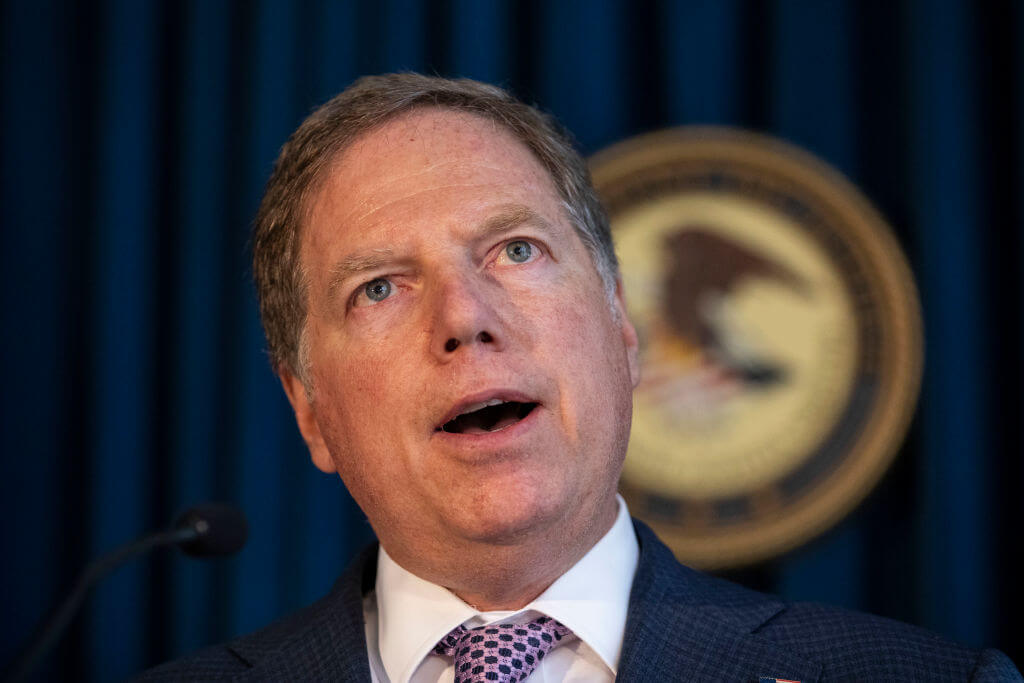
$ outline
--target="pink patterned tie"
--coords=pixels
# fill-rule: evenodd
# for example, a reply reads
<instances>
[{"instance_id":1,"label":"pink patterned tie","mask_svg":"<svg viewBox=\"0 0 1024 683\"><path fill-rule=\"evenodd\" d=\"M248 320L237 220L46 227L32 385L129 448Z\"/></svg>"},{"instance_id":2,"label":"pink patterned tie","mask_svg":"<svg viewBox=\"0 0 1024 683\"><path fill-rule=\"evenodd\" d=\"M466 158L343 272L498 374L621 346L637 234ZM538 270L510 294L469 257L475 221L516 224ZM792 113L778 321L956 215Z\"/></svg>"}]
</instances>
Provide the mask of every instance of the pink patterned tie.
<instances>
[{"instance_id":1,"label":"pink patterned tie","mask_svg":"<svg viewBox=\"0 0 1024 683\"><path fill-rule=\"evenodd\" d=\"M549 617L540 617L526 624L506 624L482 626L468 630L461 625L455 628L436 645L433 652L438 655L454 657L455 665L455 683L482 683L493 681L504 683L515 683L523 681L539 664L546 654L564 640L573 637L570 629Z\"/></svg>"}]
</instances>

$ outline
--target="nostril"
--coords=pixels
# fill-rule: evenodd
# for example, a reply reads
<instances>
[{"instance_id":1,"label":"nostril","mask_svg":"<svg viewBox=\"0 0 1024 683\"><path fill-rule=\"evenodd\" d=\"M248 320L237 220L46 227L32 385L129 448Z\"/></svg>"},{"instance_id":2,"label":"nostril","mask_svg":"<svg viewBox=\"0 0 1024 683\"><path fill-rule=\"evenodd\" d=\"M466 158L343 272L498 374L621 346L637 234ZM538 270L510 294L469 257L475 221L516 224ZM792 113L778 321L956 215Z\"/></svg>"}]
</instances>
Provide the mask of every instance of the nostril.
<instances>
[{"instance_id":1,"label":"nostril","mask_svg":"<svg viewBox=\"0 0 1024 683\"><path fill-rule=\"evenodd\" d=\"M459 342L457 339L451 338L447 340L444 347L446 352L452 352L459 346Z\"/></svg>"},{"instance_id":2,"label":"nostril","mask_svg":"<svg viewBox=\"0 0 1024 683\"><path fill-rule=\"evenodd\" d=\"M478 337L481 343L489 343L493 342L492 336L486 331L481 331Z\"/></svg>"}]
</instances>

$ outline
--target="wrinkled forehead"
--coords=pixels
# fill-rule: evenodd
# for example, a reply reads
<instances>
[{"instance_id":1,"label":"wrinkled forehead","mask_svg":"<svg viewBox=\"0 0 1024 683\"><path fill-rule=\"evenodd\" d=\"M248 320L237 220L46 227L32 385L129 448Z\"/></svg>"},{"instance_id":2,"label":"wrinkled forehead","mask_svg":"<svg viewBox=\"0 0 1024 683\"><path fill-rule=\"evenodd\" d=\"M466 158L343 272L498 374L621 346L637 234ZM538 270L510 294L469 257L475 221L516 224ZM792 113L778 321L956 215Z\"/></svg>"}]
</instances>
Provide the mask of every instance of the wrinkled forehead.
<instances>
[{"instance_id":1,"label":"wrinkled forehead","mask_svg":"<svg viewBox=\"0 0 1024 683\"><path fill-rule=\"evenodd\" d=\"M410 111L362 134L338 154L326 170L317 192L310 197L301 243L302 261L309 266L318 252L329 244L338 248L340 239L359 239L368 230L397 239L408 236L408 226L416 224L416 214L423 207L443 201L451 210L450 221L478 214L481 203L526 203L549 220L559 221L566 216L553 180L530 149L501 124L469 112L431 108Z\"/></svg>"},{"instance_id":2,"label":"wrinkled forehead","mask_svg":"<svg viewBox=\"0 0 1024 683\"><path fill-rule=\"evenodd\" d=\"M328 212L339 219L358 220L404 197L414 202L418 196L428 196L432 192L471 190L487 185L544 188L551 197L558 197L553 181L531 150L500 123L472 113L438 108L423 108L404 113L360 135L334 157L321 180L319 191L311 197L310 218Z\"/></svg>"}]
</instances>

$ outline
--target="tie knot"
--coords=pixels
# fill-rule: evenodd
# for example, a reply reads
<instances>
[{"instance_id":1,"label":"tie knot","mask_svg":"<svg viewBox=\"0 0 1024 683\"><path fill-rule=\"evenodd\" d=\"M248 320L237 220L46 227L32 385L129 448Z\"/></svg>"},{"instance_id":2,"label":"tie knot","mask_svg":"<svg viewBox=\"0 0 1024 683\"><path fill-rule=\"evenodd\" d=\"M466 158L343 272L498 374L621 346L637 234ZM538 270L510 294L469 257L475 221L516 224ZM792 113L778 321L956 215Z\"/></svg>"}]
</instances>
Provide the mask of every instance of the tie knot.
<instances>
[{"instance_id":1,"label":"tie knot","mask_svg":"<svg viewBox=\"0 0 1024 683\"><path fill-rule=\"evenodd\" d=\"M434 654L455 657L455 683L474 683L486 681L498 681L502 683L513 683L523 681L536 667L548 652L572 635L571 630L559 622L549 617L541 617L524 624L495 624L468 629L460 625L447 634L434 648Z\"/></svg>"}]
</instances>

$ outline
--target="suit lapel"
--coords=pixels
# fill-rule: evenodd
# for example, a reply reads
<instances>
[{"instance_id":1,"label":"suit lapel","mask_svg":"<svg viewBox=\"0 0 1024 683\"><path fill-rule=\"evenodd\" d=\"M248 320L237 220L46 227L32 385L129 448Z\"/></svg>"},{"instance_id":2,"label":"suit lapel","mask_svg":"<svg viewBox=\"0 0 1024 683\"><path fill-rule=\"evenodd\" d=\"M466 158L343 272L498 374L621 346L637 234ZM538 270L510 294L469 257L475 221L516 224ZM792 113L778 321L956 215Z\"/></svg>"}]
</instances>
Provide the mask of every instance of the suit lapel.
<instances>
[{"instance_id":1,"label":"suit lapel","mask_svg":"<svg viewBox=\"0 0 1024 683\"><path fill-rule=\"evenodd\" d=\"M786 608L780 601L694 571L679 564L671 553L644 524L635 522L641 555L631 594L622 654L619 664L617 681L679 680L708 680L757 681L761 676L807 682L819 679L821 667L781 648L755 633L755 629Z\"/></svg>"},{"instance_id":2,"label":"suit lapel","mask_svg":"<svg viewBox=\"0 0 1024 683\"><path fill-rule=\"evenodd\" d=\"M755 681L764 676L811 683L819 679L821 667L777 646L754 631L785 608L783 602L699 573L681 565L645 524L634 522L642 552L633 585L617 680L636 683L654 680L710 680ZM323 599L266 629L228 644L230 651L253 667L238 680L328 680L362 682L372 680L367 657L362 602L364 594L375 585L377 544L372 545L355 560Z\"/></svg>"},{"instance_id":3,"label":"suit lapel","mask_svg":"<svg viewBox=\"0 0 1024 683\"><path fill-rule=\"evenodd\" d=\"M375 584L377 545L373 544L358 556L339 579L330 593L319 601L262 631L228 644L229 649L252 667L240 680L321 680L364 682L371 680L366 646L362 596Z\"/></svg>"}]
</instances>

